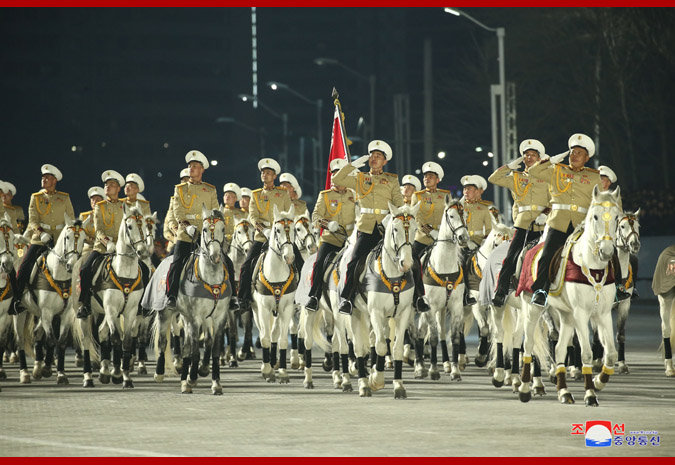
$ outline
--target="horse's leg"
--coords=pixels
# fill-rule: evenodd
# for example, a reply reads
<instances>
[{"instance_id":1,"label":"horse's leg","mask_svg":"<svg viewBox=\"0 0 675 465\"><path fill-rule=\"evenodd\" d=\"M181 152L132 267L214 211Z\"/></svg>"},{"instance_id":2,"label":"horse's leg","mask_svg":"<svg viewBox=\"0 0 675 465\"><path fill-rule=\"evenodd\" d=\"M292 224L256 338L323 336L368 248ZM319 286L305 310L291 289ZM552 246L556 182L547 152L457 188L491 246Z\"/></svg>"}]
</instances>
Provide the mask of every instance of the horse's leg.
<instances>
[{"instance_id":1,"label":"horse's leg","mask_svg":"<svg viewBox=\"0 0 675 465\"><path fill-rule=\"evenodd\" d=\"M350 344L347 339L346 329L344 323L346 316L340 315L334 319L334 341L337 339L338 349L340 355L341 367L341 379L334 379L334 386L337 390L341 388L344 392L352 392L353 390L350 377L350 362L349 360Z\"/></svg>"},{"instance_id":2,"label":"horse's leg","mask_svg":"<svg viewBox=\"0 0 675 465\"><path fill-rule=\"evenodd\" d=\"M292 369L300 369L300 360L298 348L298 330L296 325L295 318L292 318L290 324L290 336L291 342L290 361ZM300 320L297 325L308 326L310 319L313 323L313 319L316 312L310 312L301 307L300 310ZM305 342L305 351L308 345ZM308 332L305 329L305 334ZM309 347L311 350L311 343Z\"/></svg>"},{"instance_id":3,"label":"horse's leg","mask_svg":"<svg viewBox=\"0 0 675 465\"><path fill-rule=\"evenodd\" d=\"M140 374L147 374L147 369L146 365L148 361L147 350L150 322L151 317L147 316L142 317L142 322L139 328L138 361L139 359L138 372Z\"/></svg>"},{"instance_id":4,"label":"horse's leg","mask_svg":"<svg viewBox=\"0 0 675 465\"><path fill-rule=\"evenodd\" d=\"M404 335L410 320L411 305L397 319L391 318L395 323L394 329L395 335L392 350L392 354L394 361L394 378L393 382L395 399L404 399L408 397L403 383L402 376L403 355Z\"/></svg>"},{"instance_id":5,"label":"horse's leg","mask_svg":"<svg viewBox=\"0 0 675 465\"><path fill-rule=\"evenodd\" d=\"M93 346L92 321L92 316L91 315L83 319L78 319L77 324L79 324L80 330L82 334L82 345L83 367L83 387L88 388L94 388L94 385L92 373L91 354L89 348Z\"/></svg>"},{"instance_id":6,"label":"horse's leg","mask_svg":"<svg viewBox=\"0 0 675 465\"><path fill-rule=\"evenodd\" d=\"M373 371L371 372L369 380L369 385L372 391L377 391L383 388L385 383L384 379L385 359L387 351L387 346L386 341L389 331L389 323L388 319L384 317L384 311L370 304L368 307L368 312L370 316L370 322L375 339L374 343L376 354L376 360Z\"/></svg>"},{"instance_id":7,"label":"horse's leg","mask_svg":"<svg viewBox=\"0 0 675 465\"><path fill-rule=\"evenodd\" d=\"M574 398L567 388L566 381L566 367L564 362L568 346L572 341L574 334L574 323L570 313L564 311L560 312L560 320L559 339L556 347L555 358L557 366L556 371L556 386L558 393L558 398L561 403L566 404L570 404L574 403Z\"/></svg>"},{"instance_id":8,"label":"horse's leg","mask_svg":"<svg viewBox=\"0 0 675 465\"><path fill-rule=\"evenodd\" d=\"M181 353L182 362L181 371L181 393L186 394L192 394L192 385L188 379L191 365L193 350L193 344L198 339L198 335L193 333L195 330L192 320L184 316L184 323L183 328L185 336L184 335L183 347Z\"/></svg>"},{"instance_id":9,"label":"horse's leg","mask_svg":"<svg viewBox=\"0 0 675 465\"><path fill-rule=\"evenodd\" d=\"M155 313L155 320L152 327L152 332L157 345L156 354L156 368L153 377L156 382L163 382L165 373L166 353L169 337L170 326L172 318L169 311L166 310Z\"/></svg>"},{"instance_id":10,"label":"horse's leg","mask_svg":"<svg viewBox=\"0 0 675 465\"><path fill-rule=\"evenodd\" d=\"M35 355L34 364L32 375L34 379L38 380L42 378L43 374L42 369L44 366L44 358L45 356L44 351L45 333L43 328L41 324L34 328L33 335L33 347Z\"/></svg>"},{"instance_id":11,"label":"horse's leg","mask_svg":"<svg viewBox=\"0 0 675 465\"><path fill-rule=\"evenodd\" d=\"M614 366L617 360L617 352L614 342L613 325L610 306L605 311L598 315L597 320L600 339L604 348L604 361L601 373L594 378L593 382L595 390L599 391L604 388L610 377L614 372Z\"/></svg>"},{"instance_id":12,"label":"horse's leg","mask_svg":"<svg viewBox=\"0 0 675 465\"><path fill-rule=\"evenodd\" d=\"M674 311L675 299L675 290L671 290L665 294L660 294L657 296L659 303L659 308L661 320L661 326L664 350L664 357L665 373L667 377L675 377L675 369L673 365L671 341L670 340L672 332L671 323L671 312Z\"/></svg>"},{"instance_id":13,"label":"horse's leg","mask_svg":"<svg viewBox=\"0 0 675 465\"><path fill-rule=\"evenodd\" d=\"M436 312L436 315L430 315L429 321L429 333L430 355L430 359L429 376L431 380L440 380L440 373L438 367L437 352L439 340L439 328L438 315L445 310L443 308ZM420 319L425 316L423 314Z\"/></svg>"},{"instance_id":14,"label":"horse's leg","mask_svg":"<svg viewBox=\"0 0 675 465\"><path fill-rule=\"evenodd\" d=\"M285 308L280 308L278 318L277 316L278 334L275 338L279 343L279 383L285 384L289 383L289 376L287 372L287 353L289 337L289 329L291 322L294 318L295 308L293 301L294 295L284 297L288 300L285 304ZM310 373L310 379L311 377L311 362L309 359L311 356L311 352L306 355L307 363L309 363Z\"/></svg>"},{"instance_id":15,"label":"horse's leg","mask_svg":"<svg viewBox=\"0 0 675 465\"><path fill-rule=\"evenodd\" d=\"M45 349L45 363L42 369L42 375L45 379L51 377L54 363L56 342L55 334L59 334L60 326L60 316L54 315L49 319L45 319L43 325L44 323L45 339L44 337Z\"/></svg>"},{"instance_id":16,"label":"horse's leg","mask_svg":"<svg viewBox=\"0 0 675 465\"><path fill-rule=\"evenodd\" d=\"M307 389L312 389L314 388L312 376L312 363L311 350L313 346L313 339L314 335L313 326L318 312L314 311L308 311L302 307L301 312L302 312L300 320L304 327L305 343L305 362L303 386ZM291 367L294 368L293 363L293 350L291 350ZM291 339L293 339L293 334L291 334ZM298 360L298 368L299 366L299 358Z\"/></svg>"},{"instance_id":17,"label":"horse's leg","mask_svg":"<svg viewBox=\"0 0 675 465\"><path fill-rule=\"evenodd\" d=\"M491 306L491 312L493 332L493 341L496 345L496 365L492 380L492 385L498 388L504 385L505 372L504 371L503 343L504 339L504 327L503 323L504 313L506 306L499 307L495 306Z\"/></svg>"},{"instance_id":18,"label":"horse's leg","mask_svg":"<svg viewBox=\"0 0 675 465\"><path fill-rule=\"evenodd\" d=\"M523 348L523 366L521 374L521 383L518 389L519 395L519 399L523 402L528 402L531 398L531 367L535 341L534 334L535 330L542 315L542 311L541 307L529 304L527 296L523 295L521 298L521 312L524 312L524 321L523 325L524 329ZM498 356L501 351L503 356L503 352L498 349Z\"/></svg>"},{"instance_id":19,"label":"horse's leg","mask_svg":"<svg viewBox=\"0 0 675 465\"><path fill-rule=\"evenodd\" d=\"M211 363L212 353L218 350L214 348L214 344L217 344L217 340L213 339L210 329L204 328L203 330L205 335L204 344L204 351L201 362L198 362L198 368L197 373L200 377L204 377L208 376ZM230 360L236 360L236 341L235 344L235 350L232 352L230 344ZM228 310L227 313L233 313Z\"/></svg>"},{"instance_id":20,"label":"horse's leg","mask_svg":"<svg viewBox=\"0 0 675 465\"><path fill-rule=\"evenodd\" d=\"M480 341L479 342L478 353L474 360L475 365L480 368L485 367L488 361L489 343L488 339L490 333L489 326L487 323L487 308L477 304L477 305L472 306L472 311L478 327ZM478 293L476 293L474 297L478 300Z\"/></svg>"},{"instance_id":21,"label":"horse's leg","mask_svg":"<svg viewBox=\"0 0 675 465\"><path fill-rule=\"evenodd\" d=\"M57 369L57 384L62 385L70 384L65 373L65 355L70 333L70 326L73 320L65 321L59 316L58 323L58 330L59 337L56 343Z\"/></svg>"},{"instance_id":22,"label":"horse's leg","mask_svg":"<svg viewBox=\"0 0 675 465\"><path fill-rule=\"evenodd\" d=\"M425 365L424 356L424 335L428 332L430 313L434 311L433 309L419 317L417 325L417 337L415 341L415 348L416 356L414 374L414 379L422 379L428 376L428 370Z\"/></svg>"},{"instance_id":23,"label":"horse's leg","mask_svg":"<svg viewBox=\"0 0 675 465\"><path fill-rule=\"evenodd\" d=\"M262 358L261 373L264 379L268 382L274 382L276 377L275 372L271 364L271 357L270 353L271 343L270 333L271 327L271 310L267 309L265 305L265 296L259 296L256 292L255 296L257 303L257 316L256 321L258 325L259 335L262 351Z\"/></svg>"},{"instance_id":24,"label":"horse's leg","mask_svg":"<svg viewBox=\"0 0 675 465\"><path fill-rule=\"evenodd\" d=\"M110 383L111 377L110 368L110 364L112 348L110 338L110 331L105 323L101 323L98 329L101 355L101 361L99 373L99 380L104 384Z\"/></svg>"},{"instance_id":25,"label":"horse's leg","mask_svg":"<svg viewBox=\"0 0 675 465\"><path fill-rule=\"evenodd\" d=\"M237 316L234 311L227 310L227 333L229 336L229 351L228 364L230 368L238 368L237 353L238 331ZM220 341L217 338L216 341ZM222 341L222 337L220 340Z\"/></svg>"},{"instance_id":26,"label":"horse's leg","mask_svg":"<svg viewBox=\"0 0 675 465\"><path fill-rule=\"evenodd\" d=\"M593 335L592 350L593 366L593 370L596 372L600 371L602 364L603 350L598 334L597 327L592 319L592 330Z\"/></svg>"},{"instance_id":27,"label":"horse's leg","mask_svg":"<svg viewBox=\"0 0 675 465\"><path fill-rule=\"evenodd\" d=\"M629 374L629 369L625 359L625 337L626 323L630 308L631 303L631 299L626 299L618 304L617 323L617 332L616 339L618 346L618 374Z\"/></svg>"},{"instance_id":28,"label":"horse's leg","mask_svg":"<svg viewBox=\"0 0 675 465\"><path fill-rule=\"evenodd\" d=\"M580 308L576 308L573 312L574 323L576 330L577 336L580 346L580 355L582 363L582 375L584 379L584 385L585 393L584 397L585 405L593 407L598 406L597 398L593 384L593 359L592 348L590 343L589 324L590 317L586 309Z\"/></svg>"},{"instance_id":29,"label":"horse's leg","mask_svg":"<svg viewBox=\"0 0 675 465\"><path fill-rule=\"evenodd\" d=\"M211 373L212 379L212 385L211 390L213 395L223 395L223 389L220 383L220 363L219 363L221 352L221 345L217 342L223 340L226 325L228 324L228 318L221 318L221 319L214 321L212 330L213 334L212 340L213 344ZM225 306L226 309L229 305L229 301ZM228 314L233 312L227 310ZM236 356L234 353L231 355L235 356L236 361Z\"/></svg>"},{"instance_id":30,"label":"horse's leg","mask_svg":"<svg viewBox=\"0 0 675 465\"><path fill-rule=\"evenodd\" d=\"M539 359L537 356L533 356L533 364L534 368L533 375L533 381L534 393L535 395L542 396L546 394L545 388L542 380L541 369L541 364Z\"/></svg>"}]
</instances>

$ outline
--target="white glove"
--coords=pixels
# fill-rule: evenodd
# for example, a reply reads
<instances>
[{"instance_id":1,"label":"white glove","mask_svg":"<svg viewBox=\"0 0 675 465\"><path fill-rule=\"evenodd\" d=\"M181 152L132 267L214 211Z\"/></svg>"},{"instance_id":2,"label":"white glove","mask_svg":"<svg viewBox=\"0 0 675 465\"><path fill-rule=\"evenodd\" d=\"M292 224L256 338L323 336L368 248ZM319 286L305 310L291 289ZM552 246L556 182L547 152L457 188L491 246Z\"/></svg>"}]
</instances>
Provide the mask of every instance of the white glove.
<instances>
[{"instance_id":1,"label":"white glove","mask_svg":"<svg viewBox=\"0 0 675 465\"><path fill-rule=\"evenodd\" d=\"M351 162L352 166L358 169L366 165L370 157L370 155L364 155Z\"/></svg>"},{"instance_id":2,"label":"white glove","mask_svg":"<svg viewBox=\"0 0 675 465\"><path fill-rule=\"evenodd\" d=\"M550 157L550 162L553 166L554 165L561 163L568 154L568 152L563 152L563 153Z\"/></svg>"},{"instance_id":3,"label":"white glove","mask_svg":"<svg viewBox=\"0 0 675 465\"><path fill-rule=\"evenodd\" d=\"M40 236L40 241L44 244L48 244L51 239L51 236L45 232L43 232Z\"/></svg>"},{"instance_id":4,"label":"white glove","mask_svg":"<svg viewBox=\"0 0 675 465\"><path fill-rule=\"evenodd\" d=\"M331 221L327 224L327 228L331 233L335 233L338 229L339 228L339 224L335 221Z\"/></svg>"},{"instance_id":5,"label":"white glove","mask_svg":"<svg viewBox=\"0 0 675 465\"><path fill-rule=\"evenodd\" d=\"M547 220L547 215L541 213L534 220L536 225L541 226L545 225Z\"/></svg>"},{"instance_id":6,"label":"white glove","mask_svg":"<svg viewBox=\"0 0 675 465\"><path fill-rule=\"evenodd\" d=\"M196 232L196 227L193 225L188 225L186 228L186 233L193 239Z\"/></svg>"},{"instance_id":7,"label":"white glove","mask_svg":"<svg viewBox=\"0 0 675 465\"><path fill-rule=\"evenodd\" d=\"M521 156L513 160L507 164L507 167L511 169L511 170L515 170L519 167L525 157Z\"/></svg>"},{"instance_id":8,"label":"white glove","mask_svg":"<svg viewBox=\"0 0 675 465\"><path fill-rule=\"evenodd\" d=\"M437 240L438 236L438 231L434 229L430 231L429 235L433 240Z\"/></svg>"}]
</instances>

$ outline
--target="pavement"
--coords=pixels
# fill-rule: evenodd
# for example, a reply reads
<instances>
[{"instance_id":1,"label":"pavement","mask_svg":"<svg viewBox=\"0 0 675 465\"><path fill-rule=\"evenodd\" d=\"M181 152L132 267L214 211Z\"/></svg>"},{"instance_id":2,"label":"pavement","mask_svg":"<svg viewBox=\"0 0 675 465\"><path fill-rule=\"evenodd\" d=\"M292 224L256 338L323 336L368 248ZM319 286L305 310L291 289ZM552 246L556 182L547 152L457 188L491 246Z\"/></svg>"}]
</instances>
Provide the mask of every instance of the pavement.
<instances>
[{"instance_id":1,"label":"pavement","mask_svg":"<svg viewBox=\"0 0 675 465\"><path fill-rule=\"evenodd\" d=\"M70 380L69 386L57 386L55 376L25 385L18 384L18 365L4 364L9 378L0 382L0 456L438 456L672 456L675 452L675 378L665 378L660 348L660 321L656 301L639 301L634 304L628 321L626 355L631 374L613 376L605 389L599 393L599 408L584 407L582 381L569 381L570 390L578 401L573 405L558 404L554 386L545 380L547 395L522 404L509 386L494 388L485 369L470 363L462 375L462 382L454 382L444 373L439 381L413 379L412 367L404 366L403 377L408 399L394 400L392 384L393 370L386 371L386 387L369 398L360 398L357 392L347 393L333 389L330 374L321 370L321 355L314 353L314 390L303 389L303 372L290 369L291 379L288 385L269 384L259 375L260 360L241 362L239 368L222 368L221 380L225 395L211 396L210 378L201 378L192 395L180 394L179 378L173 376L158 384L153 380L154 362L150 362L148 375L133 374L135 389L122 391L121 385L102 385L95 374L95 389L83 389L80 369L75 367L72 353L66 358L66 370ZM584 434L571 434L598 419L624 426L624 444L605 447L586 447ZM474 332L467 339L470 360L477 350L477 339ZM641 444L640 436L659 439L659 445ZM634 445L629 444L630 436L638 436Z\"/></svg>"}]
</instances>

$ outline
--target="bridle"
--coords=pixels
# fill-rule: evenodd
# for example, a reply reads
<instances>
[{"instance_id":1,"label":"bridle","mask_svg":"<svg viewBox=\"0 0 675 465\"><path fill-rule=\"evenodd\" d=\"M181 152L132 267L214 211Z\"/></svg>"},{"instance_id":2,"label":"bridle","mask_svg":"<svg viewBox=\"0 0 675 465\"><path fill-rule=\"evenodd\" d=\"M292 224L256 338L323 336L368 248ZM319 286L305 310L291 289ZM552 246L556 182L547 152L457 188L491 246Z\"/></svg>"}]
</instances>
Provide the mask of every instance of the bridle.
<instances>
[{"instance_id":1,"label":"bridle","mask_svg":"<svg viewBox=\"0 0 675 465\"><path fill-rule=\"evenodd\" d=\"M312 244L316 245L315 239L313 234L311 233L309 219L305 217L301 217L295 221L296 226L299 223L304 227L307 233L302 240L301 245L303 249L308 247L306 243L309 238Z\"/></svg>"},{"instance_id":2,"label":"bridle","mask_svg":"<svg viewBox=\"0 0 675 465\"><path fill-rule=\"evenodd\" d=\"M216 228L218 223L224 221L222 219L216 216L211 216L203 219L203 223L202 234L202 240L203 244L201 248L204 253L209 259L213 263L213 261L208 253L209 248L211 243L215 243L219 245L221 251L223 249L224 235L222 239L216 238L215 234Z\"/></svg>"},{"instance_id":3,"label":"bridle","mask_svg":"<svg viewBox=\"0 0 675 465\"><path fill-rule=\"evenodd\" d=\"M128 245L133 249L134 253L133 254L121 253L117 253L117 255L136 257L141 258L137 250L136 246L139 244L144 244L144 240L145 240L142 227L143 227L143 216L139 214L130 214L123 219L125 232L130 244ZM134 220L136 223L140 237L138 241L134 241L131 229L127 221L128 219Z\"/></svg>"},{"instance_id":4,"label":"bridle","mask_svg":"<svg viewBox=\"0 0 675 465\"><path fill-rule=\"evenodd\" d=\"M281 243L276 251L274 248L271 242L268 247L271 250L281 258L283 256L281 251L286 244L293 246L290 236L291 227L293 224L293 219L282 219L275 222L274 224L282 224L286 239L284 242L280 242L278 238L278 229L273 227L274 233L274 243Z\"/></svg>"},{"instance_id":5,"label":"bridle","mask_svg":"<svg viewBox=\"0 0 675 465\"><path fill-rule=\"evenodd\" d=\"M405 214L400 214L392 218L391 233L392 242L394 245L394 252L395 256L393 259L387 250L389 257L395 264L400 258L400 250L407 245L412 246L410 239L410 229L411 221L414 221L414 217L412 215L403 213ZM404 228L405 238L404 242L397 246L394 235L393 220L401 220Z\"/></svg>"},{"instance_id":6,"label":"bridle","mask_svg":"<svg viewBox=\"0 0 675 465\"><path fill-rule=\"evenodd\" d=\"M635 228L636 223L639 224L636 215L632 214L626 214L618 223L617 247L621 248L625 250L629 248L630 239L634 236L636 236L636 241L637 239L639 243L639 234ZM627 221L630 228L630 231L626 237L624 238L621 232L620 226L623 221Z\"/></svg>"},{"instance_id":7,"label":"bridle","mask_svg":"<svg viewBox=\"0 0 675 465\"><path fill-rule=\"evenodd\" d=\"M437 242L449 242L458 243L459 239L457 232L463 229L467 230L467 234L469 233L464 220L463 209L459 203L455 203L447 208L444 214L445 219L449 229L451 230L452 237L448 239L436 239ZM457 228L453 227L451 222L450 213L451 208L458 212L461 223Z\"/></svg>"},{"instance_id":8,"label":"bridle","mask_svg":"<svg viewBox=\"0 0 675 465\"><path fill-rule=\"evenodd\" d=\"M246 237L246 241L245 241L240 245L233 240L231 245L241 253L244 254L245 250L244 247L248 244L254 242L250 238L249 231L252 227L251 223L246 220L241 220L235 227L235 235L236 233L236 229L241 226Z\"/></svg>"},{"instance_id":9,"label":"bridle","mask_svg":"<svg viewBox=\"0 0 675 465\"><path fill-rule=\"evenodd\" d=\"M62 255L56 252L55 248L51 248L50 251L52 253L58 258L58 262L64 265L66 265L68 261L68 257L73 254L75 254L77 260L81 257L81 252L77 250L77 244L78 244L80 235L84 230L81 226L73 225L64 229L73 231L73 237L74 241L73 245L73 249L67 251ZM63 239L64 245L64 249L67 242L67 233Z\"/></svg>"}]
</instances>

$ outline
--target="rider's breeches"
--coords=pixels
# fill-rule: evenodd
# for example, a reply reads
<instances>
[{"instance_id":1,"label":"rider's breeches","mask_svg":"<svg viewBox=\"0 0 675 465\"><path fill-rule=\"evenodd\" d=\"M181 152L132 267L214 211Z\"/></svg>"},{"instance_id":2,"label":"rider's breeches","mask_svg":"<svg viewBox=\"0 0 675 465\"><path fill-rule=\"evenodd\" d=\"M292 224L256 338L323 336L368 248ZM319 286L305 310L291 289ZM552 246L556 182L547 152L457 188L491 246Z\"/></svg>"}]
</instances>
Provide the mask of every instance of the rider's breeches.
<instances>
[{"instance_id":1,"label":"rider's breeches","mask_svg":"<svg viewBox=\"0 0 675 465\"><path fill-rule=\"evenodd\" d=\"M93 266L94 261L103 255L95 250L92 250L90 254L88 255L81 268L80 273L80 283L81 291L79 299L79 302L88 302L91 297L91 290L94 271Z\"/></svg>"},{"instance_id":2,"label":"rider's breeches","mask_svg":"<svg viewBox=\"0 0 675 465\"><path fill-rule=\"evenodd\" d=\"M423 280L423 276L421 268L420 258L423 251L427 246L415 240L412 246L413 263L412 268L412 272L415 284L415 297L420 297L425 295Z\"/></svg>"},{"instance_id":3,"label":"rider's breeches","mask_svg":"<svg viewBox=\"0 0 675 465\"><path fill-rule=\"evenodd\" d=\"M566 232L561 232L550 227L537 265L537 277L532 287L533 292L543 288L547 293L550 287L549 270L552 260L557 251L562 247L569 236L574 230L571 222Z\"/></svg>"},{"instance_id":4,"label":"rider's breeches","mask_svg":"<svg viewBox=\"0 0 675 465\"><path fill-rule=\"evenodd\" d=\"M34 265L40 255L47 250L47 246L38 244L32 244L28 249L22 261L18 271L17 276L15 292L15 296L19 296L21 295L30 277Z\"/></svg>"},{"instance_id":5,"label":"rider's breeches","mask_svg":"<svg viewBox=\"0 0 675 465\"><path fill-rule=\"evenodd\" d=\"M251 246L244 262L242 265L240 273L240 279L238 293L238 298L244 302L251 299L252 268L259 257L261 253L264 243L257 241L253 241L253 245Z\"/></svg>"},{"instance_id":6,"label":"rider's breeches","mask_svg":"<svg viewBox=\"0 0 675 465\"><path fill-rule=\"evenodd\" d=\"M190 242L182 241L178 240L174 248L173 260L168 273L167 282L167 296L177 298L178 294L180 278L184 267L191 254L194 245Z\"/></svg>"},{"instance_id":7,"label":"rider's breeches","mask_svg":"<svg viewBox=\"0 0 675 465\"><path fill-rule=\"evenodd\" d=\"M353 299L356 287L355 278L355 273L357 265L360 259L365 258L370 251L375 247L382 238L377 225L370 234L358 231L356 240L351 260L347 266L347 270L345 280L345 285L341 294L341 298L352 301Z\"/></svg>"},{"instance_id":8,"label":"rider's breeches","mask_svg":"<svg viewBox=\"0 0 675 465\"><path fill-rule=\"evenodd\" d=\"M338 252L341 248L330 243L323 242L319 247L317 254L316 261L313 269L311 281L312 283L309 295L319 298L321 294L323 286L323 281L325 270L324 263L328 255L333 252Z\"/></svg>"},{"instance_id":9,"label":"rider's breeches","mask_svg":"<svg viewBox=\"0 0 675 465\"><path fill-rule=\"evenodd\" d=\"M509 289L510 280L516 270L518 257L525 243L526 237L529 241L537 239L541 236L541 232L530 231L529 235L527 230L523 228L515 227L515 233L508 250L499 274L497 289L505 292Z\"/></svg>"}]
</instances>

